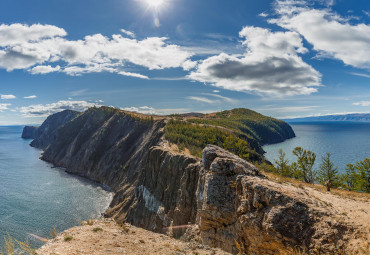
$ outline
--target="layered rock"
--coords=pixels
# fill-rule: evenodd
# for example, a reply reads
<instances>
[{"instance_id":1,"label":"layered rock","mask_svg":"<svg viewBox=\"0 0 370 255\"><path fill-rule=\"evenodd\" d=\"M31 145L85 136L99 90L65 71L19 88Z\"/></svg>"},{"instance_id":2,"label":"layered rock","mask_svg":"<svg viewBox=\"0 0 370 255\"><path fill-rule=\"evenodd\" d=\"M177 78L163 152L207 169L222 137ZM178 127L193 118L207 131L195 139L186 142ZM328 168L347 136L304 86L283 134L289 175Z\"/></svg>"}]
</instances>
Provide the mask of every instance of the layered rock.
<instances>
[{"instance_id":1,"label":"layered rock","mask_svg":"<svg viewBox=\"0 0 370 255\"><path fill-rule=\"evenodd\" d=\"M319 207L313 202L311 197L297 188L272 182L263 176L256 167L228 152L215 146L210 145L204 148L197 194L198 210L196 222L200 229L201 240L205 244L215 247L220 247L226 251L236 254L241 251L247 254L278 254L282 251L286 251L289 247L308 252L315 252L321 254L337 254L344 251L349 237L354 231L354 227L344 221L338 221L338 215L333 214L333 210Z\"/></svg>"}]
</instances>

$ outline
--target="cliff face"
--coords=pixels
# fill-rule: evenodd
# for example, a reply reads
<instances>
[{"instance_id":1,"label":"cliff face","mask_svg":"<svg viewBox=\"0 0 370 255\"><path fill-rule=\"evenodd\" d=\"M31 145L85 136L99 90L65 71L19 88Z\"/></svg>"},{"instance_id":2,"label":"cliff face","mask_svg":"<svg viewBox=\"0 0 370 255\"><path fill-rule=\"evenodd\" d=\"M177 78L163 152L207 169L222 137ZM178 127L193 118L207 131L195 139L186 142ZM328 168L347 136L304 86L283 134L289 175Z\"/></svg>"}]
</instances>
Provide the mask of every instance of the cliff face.
<instances>
[{"instance_id":1,"label":"cliff face","mask_svg":"<svg viewBox=\"0 0 370 255\"><path fill-rule=\"evenodd\" d=\"M347 246L349 233L354 231L348 224L331 220L332 215L316 205L301 190L267 180L253 165L218 147L209 145L204 149L202 159L172 151L163 141L163 130L167 120L163 118L155 120L136 116L109 108L93 108L82 114L75 114L66 122L61 121L58 129L50 130L51 124L45 125L33 144L46 148L41 158L57 166L66 168L68 172L80 175L107 185L113 189L115 196L105 216L112 217L121 223L128 222L146 229L164 233L170 232L176 236L182 235L187 227L176 227L190 224L194 226L187 230L196 234L202 242L214 247L218 247L235 254L239 252L234 241L240 245L239 249L250 254L274 254L278 251L297 246L307 250L334 254Z\"/></svg>"},{"instance_id":2,"label":"cliff face","mask_svg":"<svg viewBox=\"0 0 370 255\"><path fill-rule=\"evenodd\" d=\"M22 135L21 137L25 139L35 139L37 136L37 132L39 127L37 126L25 126L23 129Z\"/></svg>"},{"instance_id":3,"label":"cliff face","mask_svg":"<svg viewBox=\"0 0 370 255\"><path fill-rule=\"evenodd\" d=\"M44 122L37 130L37 131L34 135L34 139L31 143L31 146L42 149L46 149L46 148L55 138L55 134L59 128L63 126L63 125L71 120L79 114L78 112L69 110L66 110L59 113L54 114L49 116Z\"/></svg>"},{"instance_id":4,"label":"cliff face","mask_svg":"<svg viewBox=\"0 0 370 255\"><path fill-rule=\"evenodd\" d=\"M197 195L198 199L198 214L197 219L201 232L201 236L204 243L213 246L221 247L228 252L237 253L238 251L235 245L235 241L242 245L242 250L248 254L276 254L289 246L293 247L298 246L308 250L318 249L318 247L310 247L311 239L314 232L315 212L308 204L297 198L291 193L278 191L280 187L260 174L257 168L232 154L214 146L207 146L204 151ZM328 250L320 250L320 252L328 252Z\"/></svg>"}]
</instances>

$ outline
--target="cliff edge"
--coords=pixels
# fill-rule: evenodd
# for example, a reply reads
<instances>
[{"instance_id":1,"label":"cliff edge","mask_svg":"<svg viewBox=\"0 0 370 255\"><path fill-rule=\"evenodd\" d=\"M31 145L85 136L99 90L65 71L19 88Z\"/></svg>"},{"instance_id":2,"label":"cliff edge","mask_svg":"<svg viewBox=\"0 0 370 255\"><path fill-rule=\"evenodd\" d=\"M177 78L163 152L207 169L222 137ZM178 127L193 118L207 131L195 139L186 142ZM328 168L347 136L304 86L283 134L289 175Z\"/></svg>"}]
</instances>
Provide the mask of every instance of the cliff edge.
<instances>
[{"instance_id":1,"label":"cliff edge","mask_svg":"<svg viewBox=\"0 0 370 255\"><path fill-rule=\"evenodd\" d=\"M283 251L299 250L310 253L325 254L351 254L355 251L362 255L368 248L369 200L353 200L345 201L331 194L318 194L306 188L296 187L288 183L278 183L265 176L251 163L217 146L209 145L205 147L200 158L179 150L165 139L165 129L171 118L140 115L105 107L103 108L92 108L81 114L75 113L66 118L62 117L59 126L54 129L45 128L33 144L45 149L42 159L64 168L69 172L83 176L111 187L115 195L105 215L121 224L126 222L151 231L168 234L190 240L197 240L212 247L218 247L233 254L241 253L254 254L278 254ZM355 214L329 202L336 200L348 203L359 210ZM358 214L363 220L359 221Z\"/></svg>"}]
</instances>

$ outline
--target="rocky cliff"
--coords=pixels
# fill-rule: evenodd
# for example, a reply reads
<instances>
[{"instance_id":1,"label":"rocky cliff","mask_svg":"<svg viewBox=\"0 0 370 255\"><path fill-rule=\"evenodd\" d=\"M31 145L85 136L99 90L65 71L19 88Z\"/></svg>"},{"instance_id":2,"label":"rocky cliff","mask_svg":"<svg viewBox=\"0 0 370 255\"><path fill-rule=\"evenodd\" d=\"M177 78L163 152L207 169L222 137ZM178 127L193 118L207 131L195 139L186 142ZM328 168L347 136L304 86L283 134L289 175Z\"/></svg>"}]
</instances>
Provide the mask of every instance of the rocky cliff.
<instances>
[{"instance_id":1,"label":"rocky cliff","mask_svg":"<svg viewBox=\"0 0 370 255\"><path fill-rule=\"evenodd\" d=\"M25 139L35 139L37 137L37 133L39 126L25 126L23 129L22 135L21 137Z\"/></svg>"},{"instance_id":2,"label":"rocky cliff","mask_svg":"<svg viewBox=\"0 0 370 255\"><path fill-rule=\"evenodd\" d=\"M202 159L174 151L162 137L168 118L154 118L104 107L90 109L82 114L67 112L52 116L59 123L52 123L52 117L45 121L32 145L45 149L42 159L64 168L71 173L83 176L109 186L116 193L105 216L114 218L119 223L126 222L150 230L180 236L187 230L186 236L194 236L206 244L233 253L246 252L250 254L275 254L279 251L295 247L305 250L336 254L340 250L347 249L351 234L355 232L354 227L344 221L339 221L323 208L317 206L311 198L298 189L270 181L253 165L230 153L216 146L209 145L204 149Z\"/></svg>"},{"instance_id":3,"label":"rocky cliff","mask_svg":"<svg viewBox=\"0 0 370 255\"><path fill-rule=\"evenodd\" d=\"M66 110L59 113L55 114L49 116L37 130L35 134L34 140L31 142L31 146L42 149L46 149L47 146L55 139L55 135L59 128L60 128L65 124L80 114L81 113L74 111L70 110Z\"/></svg>"}]
</instances>

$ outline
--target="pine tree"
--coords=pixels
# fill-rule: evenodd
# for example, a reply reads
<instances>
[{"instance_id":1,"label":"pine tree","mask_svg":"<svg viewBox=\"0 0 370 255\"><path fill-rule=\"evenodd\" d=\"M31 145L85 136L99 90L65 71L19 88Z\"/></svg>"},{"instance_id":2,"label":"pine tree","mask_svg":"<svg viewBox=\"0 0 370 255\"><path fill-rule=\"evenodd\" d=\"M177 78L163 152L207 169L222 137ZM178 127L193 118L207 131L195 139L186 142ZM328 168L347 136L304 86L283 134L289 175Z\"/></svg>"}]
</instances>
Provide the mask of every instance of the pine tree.
<instances>
[{"instance_id":1,"label":"pine tree","mask_svg":"<svg viewBox=\"0 0 370 255\"><path fill-rule=\"evenodd\" d=\"M286 154L282 149L279 149L278 154L279 152L279 156L278 160L275 160L276 167L277 171L277 173L283 176L289 177L290 176L290 172L289 161L285 158Z\"/></svg>"},{"instance_id":2,"label":"pine tree","mask_svg":"<svg viewBox=\"0 0 370 255\"><path fill-rule=\"evenodd\" d=\"M304 149L300 147L296 147L292 152L294 155L298 157L296 165L293 167L296 169L294 174L300 179L308 183L313 183L315 179L316 172L313 168L316 158L316 154L311 151L307 150L304 150Z\"/></svg>"},{"instance_id":3,"label":"pine tree","mask_svg":"<svg viewBox=\"0 0 370 255\"><path fill-rule=\"evenodd\" d=\"M344 180L345 184L348 188L349 190L353 190L355 188L357 180L357 175L355 167L353 164L347 164L346 167L346 172L344 176Z\"/></svg>"},{"instance_id":4,"label":"pine tree","mask_svg":"<svg viewBox=\"0 0 370 255\"><path fill-rule=\"evenodd\" d=\"M338 173L338 169L334 165L334 163L330 160L331 154L327 152L326 156L322 157L322 161L320 165L320 169L318 171L318 181L325 186L326 182L329 182L332 187L337 187L339 183L338 178L339 178Z\"/></svg>"},{"instance_id":5,"label":"pine tree","mask_svg":"<svg viewBox=\"0 0 370 255\"><path fill-rule=\"evenodd\" d=\"M362 161L356 162L355 168L357 173L356 172L357 177L356 180L356 184L355 188L360 191L365 192L370 192L370 159L368 158L366 158L366 159Z\"/></svg>"}]
</instances>

